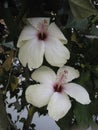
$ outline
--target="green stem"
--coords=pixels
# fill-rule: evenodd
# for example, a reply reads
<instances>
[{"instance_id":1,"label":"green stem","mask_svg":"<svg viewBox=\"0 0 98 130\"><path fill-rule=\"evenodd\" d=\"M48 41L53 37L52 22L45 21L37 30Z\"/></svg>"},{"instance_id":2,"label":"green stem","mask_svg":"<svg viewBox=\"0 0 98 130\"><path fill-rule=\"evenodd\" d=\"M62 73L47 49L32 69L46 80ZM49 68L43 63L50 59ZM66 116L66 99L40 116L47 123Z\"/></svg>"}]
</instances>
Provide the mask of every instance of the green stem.
<instances>
[{"instance_id":1,"label":"green stem","mask_svg":"<svg viewBox=\"0 0 98 130\"><path fill-rule=\"evenodd\" d=\"M35 112L35 108L32 106L30 106L28 112L28 116L24 124L23 129L24 130L29 130L30 125L32 121L32 118Z\"/></svg>"}]
</instances>

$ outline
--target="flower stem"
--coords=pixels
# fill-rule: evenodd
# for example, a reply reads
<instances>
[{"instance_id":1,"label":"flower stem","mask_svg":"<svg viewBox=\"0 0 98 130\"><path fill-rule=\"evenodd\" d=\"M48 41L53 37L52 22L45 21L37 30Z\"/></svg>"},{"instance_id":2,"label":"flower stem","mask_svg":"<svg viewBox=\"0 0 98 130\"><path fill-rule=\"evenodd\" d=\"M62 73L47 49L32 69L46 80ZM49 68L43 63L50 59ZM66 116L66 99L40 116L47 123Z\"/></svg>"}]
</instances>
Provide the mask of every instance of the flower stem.
<instances>
[{"instance_id":1,"label":"flower stem","mask_svg":"<svg viewBox=\"0 0 98 130\"><path fill-rule=\"evenodd\" d=\"M32 106L30 106L28 112L28 116L25 122L24 123L23 130L29 130L30 125L32 121L32 118L35 112L35 108Z\"/></svg>"}]
</instances>

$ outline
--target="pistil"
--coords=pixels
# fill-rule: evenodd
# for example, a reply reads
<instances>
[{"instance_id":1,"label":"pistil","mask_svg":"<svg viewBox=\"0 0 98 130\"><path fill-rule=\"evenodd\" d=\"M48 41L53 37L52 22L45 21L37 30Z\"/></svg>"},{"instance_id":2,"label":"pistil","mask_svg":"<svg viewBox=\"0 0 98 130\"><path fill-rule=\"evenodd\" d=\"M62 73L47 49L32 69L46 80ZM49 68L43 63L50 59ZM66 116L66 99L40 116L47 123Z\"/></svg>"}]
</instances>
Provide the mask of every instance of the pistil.
<instances>
[{"instance_id":1,"label":"pistil","mask_svg":"<svg viewBox=\"0 0 98 130\"><path fill-rule=\"evenodd\" d=\"M47 34L43 32L39 32L41 33L38 33L38 39L41 40L45 40L47 38Z\"/></svg>"},{"instance_id":2,"label":"pistil","mask_svg":"<svg viewBox=\"0 0 98 130\"><path fill-rule=\"evenodd\" d=\"M54 91L57 92L61 93L62 92L64 87L63 86L67 77L68 72L65 70L64 70L62 74L61 72L61 76L60 74L59 79L54 86Z\"/></svg>"},{"instance_id":3,"label":"pistil","mask_svg":"<svg viewBox=\"0 0 98 130\"><path fill-rule=\"evenodd\" d=\"M64 70L59 79L58 84L58 90L59 88L59 87L63 85L67 76L68 72L65 70Z\"/></svg>"}]
</instances>

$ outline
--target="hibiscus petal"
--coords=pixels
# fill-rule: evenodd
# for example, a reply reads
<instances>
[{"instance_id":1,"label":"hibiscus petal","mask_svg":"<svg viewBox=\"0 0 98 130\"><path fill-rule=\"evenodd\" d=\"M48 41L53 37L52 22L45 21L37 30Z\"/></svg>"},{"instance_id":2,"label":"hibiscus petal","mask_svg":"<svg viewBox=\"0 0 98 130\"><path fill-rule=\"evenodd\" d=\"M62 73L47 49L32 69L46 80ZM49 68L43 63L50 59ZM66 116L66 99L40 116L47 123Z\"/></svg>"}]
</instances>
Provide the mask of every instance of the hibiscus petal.
<instances>
[{"instance_id":1,"label":"hibiscus petal","mask_svg":"<svg viewBox=\"0 0 98 130\"><path fill-rule=\"evenodd\" d=\"M67 42L67 40L64 35L55 23L51 23L48 29L49 35L54 37L60 40L64 40L64 44L68 43Z\"/></svg>"},{"instance_id":2,"label":"hibiscus petal","mask_svg":"<svg viewBox=\"0 0 98 130\"><path fill-rule=\"evenodd\" d=\"M64 66L60 68L57 73L57 77L59 78L61 74L62 75L63 72L66 71L65 80L65 82L69 82L73 80L74 79L79 77L79 71L76 69L72 67L68 66Z\"/></svg>"},{"instance_id":3,"label":"hibiscus petal","mask_svg":"<svg viewBox=\"0 0 98 130\"><path fill-rule=\"evenodd\" d=\"M64 91L70 96L80 103L83 104L89 104L91 102L89 96L88 91L87 93L86 89L79 85L75 83L69 83L65 85L65 90Z\"/></svg>"},{"instance_id":4,"label":"hibiscus petal","mask_svg":"<svg viewBox=\"0 0 98 130\"><path fill-rule=\"evenodd\" d=\"M61 118L64 117L69 110L71 106L71 103L68 96L67 95L63 93L61 94L56 92L56 93L53 94L49 102L48 107L47 106L49 116L53 118L53 119L57 121Z\"/></svg>"},{"instance_id":5,"label":"hibiscus petal","mask_svg":"<svg viewBox=\"0 0 98 130\"><path fill-rule=\"evenodd\" d=\"M26 25L28 26L25 26L20 35L18 40L17 47L21 47L25 42L24 41L32 39L36 36L37 32L31 25Z\"/></svg>"},{"instance_id":6,"label":"hibiscus petal","mask_svg":"<svg viewBox=\"0 0 98 130\"><path fill-rule=\"evenodd\" d=\"M70 52L69 51L58 39L49 37L45 42L46 47L45 45L46 49L45 47L45 55L46 59L51 65L60 67L64 65L70 57Z\"/></svg>"},{"instance_id":7,"label":"hibiscus petal","mask_svg":"<svg viewBox=\"0 0 98 130\"><path fill-rule=\"evenodd\" d=\"M30 24L35 28L38 30L39 28L39 24L44 22L45 24L49 25L50 19L51 18L40 17L36 18L38 17L34 18L29 18L27 19Z\"/></svg>"},{"instance_id":8,"label":"hibiscus petal","mask_svg":"<svg viewBox=\"0 0 98 130\"><path fill-rule=\"evenodd\" d=\"M31 68L36 68L40 67L43 61L43 57L45 49L44 43L42 42L39 43L35 38L34 40L30 40L25 43L19 50L19 58L24 67L28 64L28 66L31 70Z\"/></svg>"},{"instance_id":9,"label":"hibiscus petal","mask_svg":"<svg viewBox=\"0 0 98 130\"><path fill-rule=\"evenodd\" d=\"M33 80L37 81L41 83L46 83L49 84L47 83L53 84L54 83L56 79L56 75L54 71L48 67L44 66L41 67L33 72L32 76L31 76Z\"/></svg>"},{"instance_id":10,"label":"hibiscus petal","mask_svg":"<svg viewBox=\"0 0 98 130\"><path fill-rule=\"evenodd\" d=\"M31 85L26 89L26 93L25 94L27 102L37 107L39 107L39 108L44 106L48 104L49 100L53 93L53 91L49 85L50 84L39 84L35 85Z\"/></svg>"}]
</instances>

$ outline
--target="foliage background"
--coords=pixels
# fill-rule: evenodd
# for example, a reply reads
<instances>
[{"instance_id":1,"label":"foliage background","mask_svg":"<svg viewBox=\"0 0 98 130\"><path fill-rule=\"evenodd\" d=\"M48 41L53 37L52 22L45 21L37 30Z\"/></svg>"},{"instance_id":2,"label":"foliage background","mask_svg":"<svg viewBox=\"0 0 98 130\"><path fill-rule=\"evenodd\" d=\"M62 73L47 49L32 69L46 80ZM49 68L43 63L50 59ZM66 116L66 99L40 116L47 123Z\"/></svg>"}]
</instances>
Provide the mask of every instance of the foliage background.
<instances>
[{"instance_id":1,"label":"foliage background","mask_svg":"<svg viewBox=\"0 0 98 130\"><path fill-rule=\"evenodd\" d=\"M61 130L66 130L73 129L77 127L82 128L82 130L86 128L90 125L93 130L98 129L98 88L98 0L1 0L0 3L0 130L18 130L19 128L15 126L15 121L13 124L11 113L6 113L6 104L9 108L14 106L14 108L19 114L26 108L28 112L28 116L24 118L24 117L20 119L18 115L17 120L23 123L23 130L33 130L35 125L31 123L34 112L38 111L39 115L43 114L44 116L47 112L46 107L39 109L29 105L25 99L25 89L31 84L35 82L31 80L30 76L32 72L26 67L24 68L19 61L18 56L17 41L20 33L26 23L25 22L27 17L51 17L51 21L55 21L62 31L68 40L67 46L71 53L71 57L67 64L76 68L81 72L81 77L74 81L78 83L86 88L89 93L92 102L88 106L84 106L76 102L72 98L72 107L68 114L62 119L57 122ZM10 93L10 99L14 97L16 98L16 101L12 103L7 103L7 97L8 99L7 93ZM43 64L44 64L49 66L55 70L58 68L50 66L45 60Z\"/></svg>"}]
</instances>

